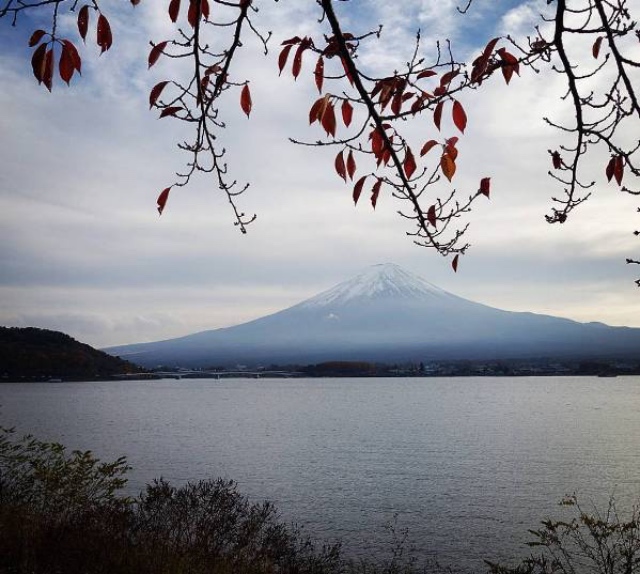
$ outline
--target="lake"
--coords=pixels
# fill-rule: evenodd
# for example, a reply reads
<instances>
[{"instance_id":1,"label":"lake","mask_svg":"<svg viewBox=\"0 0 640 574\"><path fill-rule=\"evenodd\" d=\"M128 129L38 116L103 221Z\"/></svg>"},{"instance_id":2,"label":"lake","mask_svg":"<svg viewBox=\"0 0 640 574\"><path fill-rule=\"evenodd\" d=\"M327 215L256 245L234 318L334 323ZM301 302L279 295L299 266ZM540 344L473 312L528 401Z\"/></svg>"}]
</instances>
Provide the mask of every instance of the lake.
<instances>
[{"instance_id":1,"label":"lake","mask_svg":"<svg viewBox=\"0 0 640 574\"><path fill-rule=\"evenodd\" d=\"M0 384L0 423L45 440L60 441L70 449L90 449L106 461L125 454L132 466L129 489L137 493L147 481L160 476L177 483L221 476L237 480L240 491L254 499L274 500L285 520L298 522L306 533L323 540L341 539L348 556L370 556L387 552L392 539L388 526L408 531L408 545L419 559L437 557L442 563L483 570L482 559L506 559L526 555L527 530L549 516L560 517L559 501L565 494L577 493L587 508L592 501L602 507L613 493L622 509L640 498L640 377L598 378L594 377L480 378L247 379L21 384Z\"/></svg>"}]
</instances>

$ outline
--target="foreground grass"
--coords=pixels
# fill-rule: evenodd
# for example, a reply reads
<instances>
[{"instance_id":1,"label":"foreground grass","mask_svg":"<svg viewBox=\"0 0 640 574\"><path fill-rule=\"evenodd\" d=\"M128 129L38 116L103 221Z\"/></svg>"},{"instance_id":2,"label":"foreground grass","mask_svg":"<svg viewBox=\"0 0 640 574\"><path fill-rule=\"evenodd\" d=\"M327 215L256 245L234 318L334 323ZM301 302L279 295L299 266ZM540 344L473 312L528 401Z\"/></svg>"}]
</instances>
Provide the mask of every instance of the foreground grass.
<instances>
[{"instance_id":1,"label":"foreground grass","mask_svg":"<svg viewBox=\"0 0 640 574\"><path fill-rule=\"evenodd\" d=\"M38 441L32 437L18 438L11 429L0 429L0 573L7 574L187 574L409 574L445 570L435 566L428 569L403 560L403 547L395 548L387 560L353 562L344 558L339 545L319 546L279 519L276 509L269 503L252 504L237 491L234 482L220 479L193 483L177 488L162 480L154 481L136 498L121 495L128 468L125 459L103 464L89 452L66 452L62 445ZM621 519L612 503L603 515L583 512L575 497L563 502L573 508L575 516L571 521L544 521L540 530L532 531L534 555L515 566L487 563L486 570L495 574L585 574L640 574L640 535L638 513L635 509L627 519Z\"/></svg>"}]
</instances>

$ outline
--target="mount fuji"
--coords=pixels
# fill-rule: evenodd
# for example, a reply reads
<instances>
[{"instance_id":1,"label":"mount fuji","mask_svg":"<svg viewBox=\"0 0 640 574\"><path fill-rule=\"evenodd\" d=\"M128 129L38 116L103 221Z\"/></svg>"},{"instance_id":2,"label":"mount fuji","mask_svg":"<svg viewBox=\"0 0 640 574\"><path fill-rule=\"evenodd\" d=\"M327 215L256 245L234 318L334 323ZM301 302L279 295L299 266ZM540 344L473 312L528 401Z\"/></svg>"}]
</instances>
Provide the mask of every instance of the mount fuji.
<instances>
[{"instance_id":1,"label":"mount fuji","mask_svg":"<svg viewBox=\"0 0 640 574\"><path fill-rule=\"evenodd\" d=\"M524 312L511 312L494 308L456 296L393 264L374 265L355 277L296 305L273 314L236 326L201 332L175 339L107 348L105 351L146 367L165 365L188 367L204 367L216 365L286 363L308 364L331 360L352 360L385 362L469 359L478 360L543 357L550 358L622 358L637 357L640 350L640 329L608 326L601 323L581 323L567 319Z\"/></svg>"}]
</instances>

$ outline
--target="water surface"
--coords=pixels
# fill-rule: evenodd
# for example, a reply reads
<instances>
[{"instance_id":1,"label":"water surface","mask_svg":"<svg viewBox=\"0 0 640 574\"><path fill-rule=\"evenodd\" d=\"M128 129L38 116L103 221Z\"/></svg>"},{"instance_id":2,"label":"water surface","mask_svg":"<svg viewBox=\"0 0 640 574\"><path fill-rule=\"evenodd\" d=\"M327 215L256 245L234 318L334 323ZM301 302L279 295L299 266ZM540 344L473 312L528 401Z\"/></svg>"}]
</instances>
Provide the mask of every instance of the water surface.
<instances>
[{"instance_id":1,"label":"water surface","mask_svg":"<svg viewBox=\"0 0 640 574\"><path fill-rule=\"evenodd\" d=\"M135 492L156 476L178 483L218 476L234 478L243 494L276 502L284 518L304 526L306 532L326 540L343 539L347 553L361 555L378 554L391 539L385 527L396 519L398 530L409 529L409 543L421 558L436 556L442 561L473 567L481 566L481 560L523 555L527 529L561 510L556 505L563 495L576 492L586 502L604 503L612 492L623 506L640 497L640 377L597 378L581 377L518 378L250 379L0 385L0 422L47 440L58 440L73 449L91 449L104 460L126 455L131 465L130 488Z\"/></svg>"}]
</instances>

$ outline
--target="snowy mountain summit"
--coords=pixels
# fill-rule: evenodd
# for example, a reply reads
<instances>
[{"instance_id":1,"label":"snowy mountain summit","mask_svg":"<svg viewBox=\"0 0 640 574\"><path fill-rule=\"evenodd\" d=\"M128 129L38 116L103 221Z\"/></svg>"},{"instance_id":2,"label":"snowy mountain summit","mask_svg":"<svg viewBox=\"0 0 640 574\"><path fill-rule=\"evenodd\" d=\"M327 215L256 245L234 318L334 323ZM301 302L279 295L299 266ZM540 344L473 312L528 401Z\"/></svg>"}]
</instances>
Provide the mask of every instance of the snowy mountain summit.
<instances>
[{"instance_id":1,"label":"snowy mountain summit","mask_svg":"<svg viewBox=\"0 0 640 574\"><path fill-rule=\"evenodd\" d=\"M453 297L452 295L418 276L408 272L397 265L392 263L384 263L371 266L351 279L343 282L328 290L323 292L316 296L301 303L299 307L329 306L333 304L341 305L353 301L365 299L384 299L398 298L409 299L440 298Z\"/></svg>"}]
</instances>

